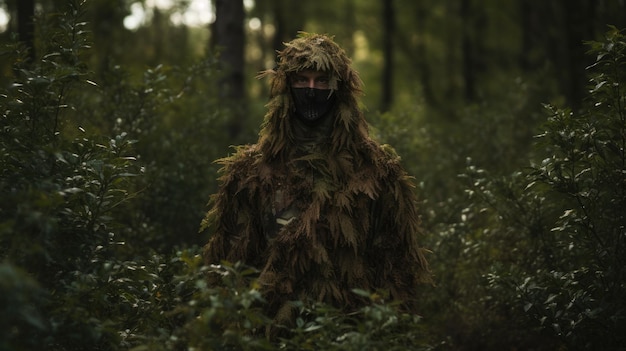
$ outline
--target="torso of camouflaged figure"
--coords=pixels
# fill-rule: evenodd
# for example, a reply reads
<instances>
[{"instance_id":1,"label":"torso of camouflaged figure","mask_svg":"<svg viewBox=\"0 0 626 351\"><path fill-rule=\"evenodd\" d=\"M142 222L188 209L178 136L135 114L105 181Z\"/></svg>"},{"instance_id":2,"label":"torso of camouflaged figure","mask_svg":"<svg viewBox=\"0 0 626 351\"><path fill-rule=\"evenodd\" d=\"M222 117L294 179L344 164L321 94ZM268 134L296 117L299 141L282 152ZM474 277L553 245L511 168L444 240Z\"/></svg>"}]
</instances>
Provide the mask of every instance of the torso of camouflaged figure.
<instances>
[{"instance_id":1,"label":"torso of camouflaged figure","mask_svg":"<svg viewBox=\"0 0 626 351\"><path fill-rule=\"evenodd\" d=\"M311 194L317 183L333 187L328 180L323 179L324 175L314 167L316 155L321 155L325 145L328 141L328 128L321 124L317 130L302 130L302 134L308 132L306 136L302 135L294 159L284 163L284 167L274 167L272 174L272 183L273 200L270 212L265 210L263 221L265 234L270 244L277 234L284 230L289 230L288 226L301 216L311 204L312 199Z\"/></svg>"},{"instance_id":2,"label":"torso of camouflaged figure","mask_svg":"<svg viewBox=\"0 0 626 351\"><path fill-rule=\"evenodd\" d=\"M312 174L305 179L300 179L296 177L290 177L283 175L277 177L276 188L273 192L273 200L270 212L265 209L263 221L264 225L264 232L267 240L270 245L275 237L301 215L302 209L298 204L298 200L302 200L302 196L314 179Z\"/></svg>"}]
</instances>

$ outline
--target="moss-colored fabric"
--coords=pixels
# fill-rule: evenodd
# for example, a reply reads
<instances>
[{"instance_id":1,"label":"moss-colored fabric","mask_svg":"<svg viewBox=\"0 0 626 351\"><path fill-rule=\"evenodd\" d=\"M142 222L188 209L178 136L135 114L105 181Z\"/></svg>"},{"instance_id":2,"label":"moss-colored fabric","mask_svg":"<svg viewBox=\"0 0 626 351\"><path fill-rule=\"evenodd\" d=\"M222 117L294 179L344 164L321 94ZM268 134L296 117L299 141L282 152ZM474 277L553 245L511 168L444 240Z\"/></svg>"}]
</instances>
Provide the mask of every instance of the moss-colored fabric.
<instances>
[{"instance_id":1,"label":"moss-colored fabric","mask_svg":"<svg viewBox=\"0 0 626 351\"><path fill-rule=\"evenodd\" d=\"M279 62L276 70L263 72L261 76L270 78L271 97L257 144L238 147L233 155L217 161L222 165L219 191L211 197L210 209L201 227L210 232L211 238L203 251L206 264L215 264L223 260L234 262L241 261L260 269L260 282L271 313L276 313L278 319L288 314L287 301L313 299L347 307L358 305L362 301L351 290L355 288L370 290L383 289L389 292L391 298L404 300L408 306L415 306L413 299L420 283L429 280L427 263L417 241L420 229L412 181L401 166L394 152L369 138L367 124L357 104L361 82L344 51L327 35L303 34L279 53ZM306 143L294 117L288 79L289 74L304 69L322 70L331 73L331 86L337 95L337 104L328 119L328 131L314 137L312 143ZM277 223L276 215L285 211L290 220Z\"/></svg>"}]
</instances>

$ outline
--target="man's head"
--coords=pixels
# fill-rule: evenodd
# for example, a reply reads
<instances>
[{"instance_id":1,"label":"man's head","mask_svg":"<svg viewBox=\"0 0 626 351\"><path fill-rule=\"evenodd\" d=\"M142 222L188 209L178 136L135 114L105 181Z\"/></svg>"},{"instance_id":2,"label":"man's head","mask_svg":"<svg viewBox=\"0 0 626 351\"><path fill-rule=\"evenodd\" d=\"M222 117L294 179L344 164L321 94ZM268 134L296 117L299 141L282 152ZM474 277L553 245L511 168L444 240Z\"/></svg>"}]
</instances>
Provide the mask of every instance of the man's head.
<instances>
[{"instance_id":1,"label":"man's head","mask_svg":"<svg viewBox=\"0 0 626 351\"><path fill-rule=\"evenodd\" d=\"M272 89L272 96L283 94L289 92L292 98L295 115L301 120L309 124L317 123L332 110L337 100L360 91L360 79L350 66L351 62L342 48L333 41L331 37L324 35L316 34L300 33L299 37L285 44L285 48L278 53L278 65L275 79Z\"/></svg>"},{"instance_id":2,"label":"man's head","mask_svg":"<svg viewBox=\"0 0 626 351\"><path fill-rule=\"evenodd\" d=\"M285 48L278 52L278 62L275 70L266 71L264 75L272 75L271 97L289 93L292 86L309 78L311 74L319 74L318 85L312 88L329 89L338 94L340 99L345 94L355 95L361 93L361 81L357 72L352 69L350 60L343 49L333 41L332 37L326 35L306 33L301 32L297 38L285 44Z\"/></svg>"},{"instance_id":3,"label":"man's head","mask_svg":"<svg viewBox=\"0 0 626 351\"><path fill-rule=\"evenodd\" d=\"M368 126L359 107L358 98L361 93L362 83L357 72L351 66L351 61L343 49L327 35L304 33L300 33L298 37L284 44L285 48L278 52L278 62L274 69L261 72L259 78L270 77L270 100L267 105L268 109L260 135L259 143L264 151L264 157L272 158L291 151L302 140L302 132L307 133L312 130L307 127L313 125L316 135L324 135L332 139L332 148L349 148L368 137Z\"/></svg>"}]
</instances>

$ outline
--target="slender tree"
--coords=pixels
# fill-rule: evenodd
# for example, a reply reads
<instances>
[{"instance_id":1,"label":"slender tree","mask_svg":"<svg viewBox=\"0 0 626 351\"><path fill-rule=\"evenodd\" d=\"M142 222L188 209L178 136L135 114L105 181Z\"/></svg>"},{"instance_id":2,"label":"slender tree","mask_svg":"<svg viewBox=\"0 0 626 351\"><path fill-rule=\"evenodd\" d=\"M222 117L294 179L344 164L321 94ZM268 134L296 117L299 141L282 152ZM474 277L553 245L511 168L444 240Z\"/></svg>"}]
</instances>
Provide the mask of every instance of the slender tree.
<instances>
[{"instance_id":1,"label":"slender tree","mask_svg":"<svg viewBox=\"0 0 626 351\"><path fill-rule=\"evenodd\" d=\"M519 24L522 35L519 64L523 71L529 71L533 66L531 59L531 54L533 46L533 42L534 36L532 35L534 27L533 28L534 20L534 8L531 3L525 0L519 0L520 14L520 24Z\"/></svg>"},{"instance_id":2,"label":"slender tree","mask_svg":"<svg viewBox=\"0 0 626 351\"><path fill-rule=\"evenodd\" d=\"M427 12L425 8L423 0L420 0L415 3L415 20L416 30L419 36L416 46L415 59L417 63L417 67L423 94L426 103L430 106L437 106L437 101L432 88L431 69L427 57L426 39L427 33L426 22Z\"/></svg>"},{"instance_id":3,"label":"slender tree","mask_svg":"<svg viewBox=\"0 0 626 351\"><path fill-rule=\"evenodd\" d=\"M35 37L34 36L34 0L19 0L17 3L17 14L18 32L19 40L25 44L28 49L28 58L32 63L35 59L36 55L34 41Z\"/></svg>"},{"instance_id":4,"label":"slender tree","mask_svg":"<svg viewBox=\"0 0 626 351\"><path fill-rule=\"evenodd\" d=\"M460 8L460 17L463 24L462 37L462 67L464 86L464 96L466 101L472 101L476 99L476 84L474 48L473 35L471 0L462 0Z\"/></svg>"},{"instance_id":5,"label":"slender tree","mask_svg":"<svg viewBox=\"0 0 626 351\"><path fill-rule=\"evenodd\" d=\"M393 0L383 0L383 45L384 65L382 75L382 87L381 104L380 108L381 112L385 112L389 110L393 102L393 51L394 49L393 40L395 28L395 17Z\"/></svg>"},{"instance_id":6,"label":"slender tree","mask_svg":"<svg viewBox=\"0 0 626 351\"><path fill-rule=\"evenodd\" d=\"M569 103L574 109L578 109L585 93L586 78L585 77L585 53L584 40L591 35L587 30L585 18L591 14L591 10L594 6L593 2L589 2L584 0L570 1L562 0L561 5L564 10L565 34L565 41L563 50L564 56L562 61L565 65L565 70L562 76L562 88L565 93Z\"/></svg>"},{"instance_id":7,"label":"slender tree","mask_svg":"<svg viewBox=\"0 0 626 351\"><path fill-rule=\"evenodd\" d=\"M215 0L216 19L214 24L213 43L215 49L220 52L219 59L223 71L223 75L220 84L221 97L227 101L232 102L234 106L238 107L235 111L233 118L229 124L228 129L228 133L231 138L235 138L239 136L244 127L244 122L246 114L242 103L245 97L244 70L244 47L245 43L244 24L245 13L244 10L243 0Z\"/></svg>"},{"instance_id":8,"label":"slender tree","mask_svg":"<svg viewBox=\"0 0 626 351\"><path fill-rule=\"evenodd\" d=\"M279 51L285 48L283 44L297 36L298 32L304 30L305 16L309 16L305 7L307 3L288 0L273 0L273 6L271 10L274 18L275 32L273 42L273 47L274 51Z\"/></svg>"}]
</instances>

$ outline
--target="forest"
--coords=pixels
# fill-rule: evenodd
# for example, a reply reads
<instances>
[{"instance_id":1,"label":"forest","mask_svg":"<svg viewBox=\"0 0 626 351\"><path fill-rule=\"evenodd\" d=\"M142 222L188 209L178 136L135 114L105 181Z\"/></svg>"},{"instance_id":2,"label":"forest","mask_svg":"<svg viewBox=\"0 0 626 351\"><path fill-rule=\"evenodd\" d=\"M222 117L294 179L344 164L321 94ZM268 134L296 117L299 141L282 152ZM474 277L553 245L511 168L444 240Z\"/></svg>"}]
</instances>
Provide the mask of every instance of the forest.
<instances>
[{"instance_id":1,"label":"forest","mask_svg":"<svg viewBox=\"0 0 626 351\"><path fill-rule=\"evenodd\" d=\"M0 0L0 350L557 350L626 350L626 40L626 3L621 0L410 0L66 0ZM350 314L323 303L300 303L297 321L280 340L270 339L257 332L272 323L261 308L264 302L255 279L256 268L236 263L204 266L200 251L212 233L199 230L209 197L217 189L218 166L214 161L232 152L232 146L256 142L270 88L256 74L275 65L276 51L300 32L329 34L345 49L365 84L361 104L373 138L394 148L406 170L415 178L417 198L434 284L421 287L419 314L404 312L396 302L374 299L375 292L355 291L372 303ZM205 282L207 270L222 274L223 286L210 286Z\"/></svg>"}]
</instances>

